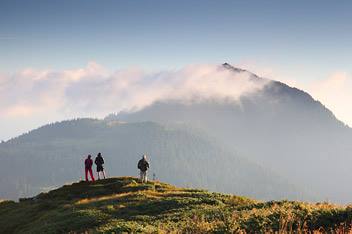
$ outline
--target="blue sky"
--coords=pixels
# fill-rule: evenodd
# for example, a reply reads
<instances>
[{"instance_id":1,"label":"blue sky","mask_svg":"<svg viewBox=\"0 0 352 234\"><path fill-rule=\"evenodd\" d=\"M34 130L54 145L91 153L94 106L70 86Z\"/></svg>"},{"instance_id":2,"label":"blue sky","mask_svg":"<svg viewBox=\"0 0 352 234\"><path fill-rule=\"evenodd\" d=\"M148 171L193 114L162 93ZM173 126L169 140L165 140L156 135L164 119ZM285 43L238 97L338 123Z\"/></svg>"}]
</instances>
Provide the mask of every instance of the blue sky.
<instances>
[{"instance_id":1,"label":"blue sky","mask_svg":"<svg viewBox=\"0 0 352 234\"><path fill-rule=\"evenodd\" d=\"M347 108L347 102L342 106L336 107L339 100L329 103L333 92L325 96L322 86L329 86L328 81L313 87L313 83L328 80L332 77L336 80L350 80L352 55L352 1L242 1L150 1L76 0L0 0L0 77L8 77L26 69L49 70L59 71L83 68L92 61L109 70L114 70L129 67L138 67L148 70L178 69L190 64L218 64L226 61L249 68L263 75L289 82L309 91L335 112L346 122L352 123L352 110L347 114L342 111ZM9 131L1 138L6 138L26 129L54 120L64 118L55 116L38 122L29 120L28 125L13 132ZM15 120L7 119L7 126L16 125ZM347 93L351 90L343 90Z\"/></svg>"},{"instance_id":2,"label":"blue sky","mask_svg":"<svg viewBox=\"0 0 352 234\"><path fill-rule=\"evenodd\" d=\"M0 70L10 72L28 67L61 69L82 66L89 61L96 61L113 69L127 66L136 65L154 69L179 67L191 63L219 63L225 61L235 62L245 60L263 61L277 65L285 69L294 70L298 67L308 68L304 73L315 76L335 69L350 70L352 31L352 2L348 1L230 1L168 1L56 0L51 1L43 0L16 0L6 1L2 0L0 10Z\"/></svg>"}]
</instances>

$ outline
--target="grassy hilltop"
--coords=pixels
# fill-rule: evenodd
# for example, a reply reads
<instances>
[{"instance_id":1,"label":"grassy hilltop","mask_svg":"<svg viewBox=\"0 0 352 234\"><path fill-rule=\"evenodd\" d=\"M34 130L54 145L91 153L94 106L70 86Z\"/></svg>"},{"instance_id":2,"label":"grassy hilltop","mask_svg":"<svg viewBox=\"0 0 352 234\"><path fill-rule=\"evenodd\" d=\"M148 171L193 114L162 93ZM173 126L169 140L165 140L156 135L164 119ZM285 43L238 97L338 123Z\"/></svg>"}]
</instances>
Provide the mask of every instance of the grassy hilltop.
<instances>
[{"instance_id":1,"label":"grassy hilltop","mask_svg":"<svg viewBox=\"0 0 352 234\"><path fill-rule=\"evenodd\" d=\"M292 201L279 201L261 202L242 197L209 192L201 190L179 188L163 183L153 181L146 184L139 184L136 178L128 177L104 179L93 183L82 182L66 185L58 189L27 199L21 199L20 202L4 201L0 202L0 233L137 233L235 233L308 231L327 232L336 231L347 232L351 226L352 216L352 208L332 205L327 203L313 204Z\"/></svg>"}]
</instances>

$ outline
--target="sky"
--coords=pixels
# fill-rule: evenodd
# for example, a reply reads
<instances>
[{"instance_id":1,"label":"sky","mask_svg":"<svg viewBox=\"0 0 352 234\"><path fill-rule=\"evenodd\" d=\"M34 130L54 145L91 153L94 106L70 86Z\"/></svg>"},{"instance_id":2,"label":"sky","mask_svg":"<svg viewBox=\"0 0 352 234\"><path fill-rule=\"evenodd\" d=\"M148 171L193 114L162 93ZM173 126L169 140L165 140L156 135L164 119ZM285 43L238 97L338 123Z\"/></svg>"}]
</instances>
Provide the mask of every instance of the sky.
<instances>
[{"instance_id":1,"label":"sky","mask_svg":"<svg viewBox=\"0 0 352 234\"><path fill-rule=\"evenodd\" d=\"M148 99L147 95L134 97L129 91L151 93L164 87L168 73L172 77L176 74L191 74L197 76L200 67L211 73L213 65L228 62L236 66L251 70L261 76L281 81L305 90L333 111L340 120L352 126L352 65L352 1L250 1L207 0L201 1L73 0L0 0L0 139L6 140L44 124L69 118L86 117L102 117L106 114L126 108L125 99L134 104L139 102L138 98ZM87 104L86 97L109 101L103 92L95 88L97 83L103 81L111 85L107 80L118 82L119 95L113 97L110 104L103 107L101 102ZM125 84L137 79L138 87L131 90L122 90ZM153 82L153 86L147 84L160 74L164 83ZM121 79L114 79L121 76L131 78ZM120 102L115 98L122 98Z\"/></svg>"}]
</instances>

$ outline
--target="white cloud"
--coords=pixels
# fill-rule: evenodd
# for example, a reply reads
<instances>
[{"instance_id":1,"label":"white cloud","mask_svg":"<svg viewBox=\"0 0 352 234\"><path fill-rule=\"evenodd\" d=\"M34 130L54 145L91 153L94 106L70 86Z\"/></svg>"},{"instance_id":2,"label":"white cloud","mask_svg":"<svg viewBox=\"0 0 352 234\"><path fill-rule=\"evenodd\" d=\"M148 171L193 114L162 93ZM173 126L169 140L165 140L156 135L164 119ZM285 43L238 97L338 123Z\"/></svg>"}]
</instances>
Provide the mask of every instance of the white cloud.
<instances>
[{"instance_id":1,"label":"white cloud","mask_svg":"<svg viewBox=\"0 0 352 234\"><path fill-rule=\"evenodd\" d=\"M13 119L22 119L28 123L41 121L43 125L50 121L61 119L85 116L102 117L112 112L117 112L121 110L137 109L149 105L158 100L171 99L179 99L187 101L197 98L228 97L236 100L242 95L253 92L262 88L266 81L260 82L254 82L249 79L250 73L235 73L216 65L191 65L175 71L146 72L137 68L124 69L109 73L105 68L91 61L86 67L70 70L58 71L27 69L12 75L0 75L0 115L1 124L10 124Z\"/></svg>"},{"instance_id":2,"label":"white cloud","mask_svg":"<svg viewBox=\"0 0 352 234\"><path fill-rule=\"evenodd\" d=\"M0 74L0 122L2 131L0 139L6 139L43 124L63 119L88 116L93 117L103 117L110 113L125 110L138 109L151 104L157 100L172 99L180 99L186 101L194 100L198 98L226 97L236 100L242 95L261 89L265 83L251 82L248 73L234 73L217 65L192 65L173 71L146 72L137 68L124 69L110 72L95 62L89 62L86 67L77 69L58 71L27 69L11 75ZM249 70L257 72L261 76L279 80L308 92L334 112L338 118L352 126L352 106L349 102L352 98L352 75L344 72L336 72L325 79L311 82L306 82L293 79L285 78L270 67L250 65L241 65Z\"/></svg>"},{"instance_id":3,"label":"white cloud","mask_svg":"<svg viewBox=\"0 0 352 234\"><path fill-rule=\"evenodd\" d=\"M352 99L352 76L345 72L336 72L322 80L312 82L304 85L307 91L311 93L313 97L319 100L330 109L331 109L337 118L343 121L350 126L352 126L352 107L351 103Z\"/></svg>"}]
</instances>

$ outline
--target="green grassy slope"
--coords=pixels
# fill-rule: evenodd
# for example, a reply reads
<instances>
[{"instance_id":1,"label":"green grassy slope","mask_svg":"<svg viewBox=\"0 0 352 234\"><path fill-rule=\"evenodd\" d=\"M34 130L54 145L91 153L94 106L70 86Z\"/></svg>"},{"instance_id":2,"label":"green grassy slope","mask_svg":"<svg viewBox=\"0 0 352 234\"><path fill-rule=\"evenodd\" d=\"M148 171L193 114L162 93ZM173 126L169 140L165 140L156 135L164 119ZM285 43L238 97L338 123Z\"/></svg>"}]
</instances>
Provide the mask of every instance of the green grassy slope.
<instances>
[{"instance_id":1,"label":"green grassy slope","mask_svg":"<svg viewBox=\"0 0 352 234\"><path fill-rule=\"evenodd\" d=\"M260 202L241 197L216 193L211 193L203 190L185 189L158 182L150 182L146 184L140 184L134 177L122 177L103 180L96 182L82 182L66 185L58 189L27 199L21 199L18 203L11 201L4 201L0 203L0 233L119 233L123 232L160 233L211 233L256 232L292 230L318 230L322 231L349 229L352 218L352 208L332 205L326 203L318 204L284 201Z\"/></svg>"}]
</instances>

